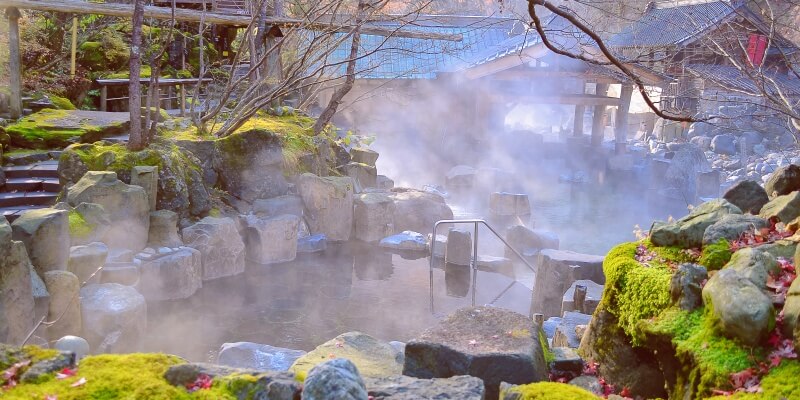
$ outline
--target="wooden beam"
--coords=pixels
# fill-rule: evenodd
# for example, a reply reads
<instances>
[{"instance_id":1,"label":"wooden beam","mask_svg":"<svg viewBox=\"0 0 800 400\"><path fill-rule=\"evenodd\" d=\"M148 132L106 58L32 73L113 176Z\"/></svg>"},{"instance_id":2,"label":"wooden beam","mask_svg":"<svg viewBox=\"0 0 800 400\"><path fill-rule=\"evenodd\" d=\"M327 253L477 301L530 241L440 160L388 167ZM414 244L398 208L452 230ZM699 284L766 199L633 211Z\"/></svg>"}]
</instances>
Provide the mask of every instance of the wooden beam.
<instances>
[{"instance_id":1,"label":"wooden beam","mask_svg":"<svg viewBox=\"0 0 800 400\"><path fill-rule=\"evenodd\" d=\"M512 102L516 102L528 104L559 104L572 105L593 106L597 105L618 106L620 101L618 98L602 96L574 94L544 95L536 95L525 93L492 93L487 96L493 101L503 103Z\"/></svg>"},{"instance_id":2,"label":"wooden beam","mask_svg":"<svg viewBox=\"0 0 800 400\"><path fill-rule=\"evenodd\" d=\"M19 10L13 7L6 8L6 15L8 19L9 28L9 33L8 37L9 43L9 55L10 101L9 107L10 111L10 117L13 119L21 118L22 114L21 86L22 80L22 71L20 45L19 19L21 16Z\"/></svg>"},{"instance_id":3,"label":"wooden beam","mask_svg":"<svg viewBox=\"0 0 800 400\"><path fill-rule=\"evenodd\" d=\"M67 13L105 15L120 17L131 17L133 13L133 6L129 4L105 3L100 3L70 0L61 1L53 0L2 0L0 6ZM395 29L366 25L360 29L362 34L371 35L454 41L460 41L464 38L459 34L445 34L406 30L401 28ZM280 17L268 17L265 24L283 27L299 27L310 30L327 30L337 32L351 32L353 25L324 22L312 22L296 19ZM205 23L210 24L241 26L248 26L253 17L245 15L238 15L213 12L205 12L204 19ZM164 20L171 20L173 10L169 7L146 6L144 12L145 17ZM199 22L204 13L198 10L177 8L175 12L175 19L179 21Z\"/></svg>"}]
</instances>

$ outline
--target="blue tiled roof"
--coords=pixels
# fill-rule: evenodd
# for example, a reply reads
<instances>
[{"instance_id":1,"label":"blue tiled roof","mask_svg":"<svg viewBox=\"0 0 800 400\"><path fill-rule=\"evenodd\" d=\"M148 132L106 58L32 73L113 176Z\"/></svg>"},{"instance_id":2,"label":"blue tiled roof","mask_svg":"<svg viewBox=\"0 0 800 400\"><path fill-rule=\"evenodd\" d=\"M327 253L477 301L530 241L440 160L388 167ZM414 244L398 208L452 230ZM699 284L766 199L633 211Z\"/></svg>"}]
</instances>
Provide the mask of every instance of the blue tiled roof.
<instances>
[{"instance_id":1,"label":"blue tiled roof","mask_svg":"<svg viewBox=\"0 0 800 400\"><path fill-rule=\"evenodd\" d=\"M460 34L464 37L461 42L425 39L362 35L359 59L356 64L356 79L432 79L447 66L473 59L477 54L508 39L513 29L514 21L506 18L484 17L462 17L425 16L417 18L413 23L388 22L371 25L407 30L449 34ZM328 63L338 63L333 75L344 75L351 45L349 40L345 40L334 51L328 59ZM380 46L380 51L374 51Z\"/></svg>"},{"instance_id":2,"label":"blue tiled roof","mask_svg":"<svg viewBox=\"0 0 800 400\"><path fill-rule=\"evenodd\" d=\"M666 5L650 7L641 18L610 39L608 43L612 46L619 47L654 47L678 44L717 24L736 11L735 6L727 1L711 1L707 2L675 6Z\"/></svg>"}]
</instances>

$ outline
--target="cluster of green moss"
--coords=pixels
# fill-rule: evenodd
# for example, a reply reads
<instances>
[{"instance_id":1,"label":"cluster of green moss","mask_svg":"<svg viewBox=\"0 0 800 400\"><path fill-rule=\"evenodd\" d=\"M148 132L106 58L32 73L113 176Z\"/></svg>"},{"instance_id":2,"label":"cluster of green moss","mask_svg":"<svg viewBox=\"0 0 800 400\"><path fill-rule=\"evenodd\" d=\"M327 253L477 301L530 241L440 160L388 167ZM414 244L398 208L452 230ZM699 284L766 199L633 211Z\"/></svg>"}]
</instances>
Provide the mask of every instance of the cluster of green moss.
<instances>
[{"instance_id":1,"label":"cluster of green moss","mask_svg":"<svg viewBox=\"0 0 800 400\"><path fill-rule=\"evenodd\" d=\"M53 105L58 109L67 110L75 110L76 108L72 102L68 99L64 97L58 96L51 93L48 97Z\"/></svg>"},{"instance_id":2,"label":"cluster of green moss","mask_svg":"<svg viewBox=\"0 0 800 400\"><path fill-rule=\"evenodd\" d=\"M501 391L500 398L503 399L507 395L517 395L516 399L523 400L536 400L540 399L557 400L592 400L599 399L599 397L585 390L575 386L561 383L549 382L541 382L524 385L519 385L507 390Z\"/></svg>"},{"instance_id":3,"label":"cluster of green moss","mask_svg":"<svg viewBox=\"0 0 800 400\"><path fill-rule=\"evenodd\" d=\"M91 224L88 223L80 213L74 210L70 210L68 215L69 229L71 237L78 238L86 238L91 233L94 228Z\"/></svg>"},{"instance_id":4,"label":"cluster of green moss","mask_svg":"<svg viewBox=\"0 0 800 400\"><path fill-rule=\"evenodd\" d=\"M64 110L59 110L47 109L27 116L19 120L15 123L5 128L7 134L12 136L17 136L32 141L44 140L53 138L65 140L76 136L80 136L81 133L79 129L71 128L60 128L54 125L52 121L68 116L68 111Z\"/></svg>"},{"instance_id":5,"label":"cluster of green moss","mask_svg":"<svg viewBox=\"0 0 800 400\"><path fill-rule=\"evenodd\" d=\"M136 152L132 152L123 144L102 144L96 143L92 145L79 146L73 150L87 166L91 170L110 170L115 171L124 170L128 171L135 166L160 166L162 161L161 156L158 150L151 148Z\"/></svg>"},{"instance_id":6,"label":"cluster of green moss","mask_svg":"<svg viewBox=\"0 0 800 400\"><path fill-rule=\"evenodd\" d=\"M35 363L36 362L48 359L55 357L59 353L55 350L49 349L45 349L35 346L25 346L21 349L16 347L7 346L0 343L0 371L4 371L15 363L26 360L29 360Z\"/></svg>"},{"instance_id":7,"label":"cluster of green moss","mask_svg":"<svg viewBox=\"0 0 800 400\"><path fill-rule=\"evenodd\" d=\"M720 239L718 242L704 246L699 261L700 264L706 267L709 271L722 269L730 260L732 255L730 248L730 243L725 239Z\"/></svg>"},{"instance_id":8,"label":"cluster of green moss","mask_svg":"<svg viewBox=\"0 0 800 400\"><path fill-rule=\"evenodd\" d=\"M5 128L6 133L10 135L12 143L22 147L40 149L62 149L72 143L82 140L99 140L102 135L115 134L124 131L126 123L122 121L114 123L109 123L102 127L91 124L87 119L76 117L71 110L45 109L20 119L15 123Z\"/></svg>"}]
</instances>

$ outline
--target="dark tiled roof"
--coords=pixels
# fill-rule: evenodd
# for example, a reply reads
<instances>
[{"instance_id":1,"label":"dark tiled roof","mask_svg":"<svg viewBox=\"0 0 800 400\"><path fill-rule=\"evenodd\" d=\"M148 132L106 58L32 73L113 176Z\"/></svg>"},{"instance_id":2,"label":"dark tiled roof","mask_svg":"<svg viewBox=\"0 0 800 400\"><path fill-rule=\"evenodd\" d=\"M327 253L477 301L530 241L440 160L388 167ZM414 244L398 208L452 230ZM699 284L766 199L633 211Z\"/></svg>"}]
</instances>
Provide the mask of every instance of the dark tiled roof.
<instances>
[{"instance_id":1,"label":"dark tiled roof","mask_svg":"<svg viewBox=\"0 0 800 400\"><path fill-rule=\"evenodd\" d=\"M646 13L638 20L610 39L608 43L612 46L619 47L654 47L678 44L702 32L718 23L736 11L734 7L729 1L711 1L693 4L674 6L658 6L650 7Z\"/></svg>"},{"instance_id":2,"label":"dark tiled roof","mask_svg":"<svg viewBox=\"0 0 800 400\"><path fill-rule=\"evenodd\" d=\"M385 27L419 31L462 35L464 39L460 42L424 39L392 37L388 38L372 35L362 35L360 57L356 64L356 79L432 79L447 66L473 58L482 51L508 39L514 29L515 21L507 18L487 17L435 16L420 16L408 24L397 21L380 22L370 24ZM333 73L343 75L346 67L344 62L348 57L350 49L350 41L346 40L329 56L328 63L340 63Z\"/></svg>"},{"instance_id":3,"label":"dark tiled roof","mask_svg":"<svg viewBox=\"0 0 800 400\"><path fill-rule=\"evenodd\" d=\"M800 96L800 79L790 79L787 75L777 74L764 75L764 78L756 75L752 78L741 72L736 68L732 66L710 65L689 65L685 67L691 74L699 78L705 79L707 85L710 83L725 89L742 92L756 96L760 96L762 92L757 85L758 82L765 82L764 89L773 94L777 93L778 89L786 95L795 96Z\"/></svg>"}]
</instances>

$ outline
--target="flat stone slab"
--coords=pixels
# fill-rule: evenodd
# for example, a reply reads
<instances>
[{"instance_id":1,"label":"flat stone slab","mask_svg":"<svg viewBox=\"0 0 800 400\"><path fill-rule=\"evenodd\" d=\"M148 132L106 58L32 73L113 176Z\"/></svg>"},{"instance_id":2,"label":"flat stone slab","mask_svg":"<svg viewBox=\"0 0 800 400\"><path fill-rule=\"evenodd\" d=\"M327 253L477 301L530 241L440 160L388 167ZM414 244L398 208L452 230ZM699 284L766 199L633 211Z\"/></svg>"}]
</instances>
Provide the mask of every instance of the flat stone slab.
<instances>
[{"instance_id":1,"label":"flat stone slab","mask_svg":"<svg viewBox=\"0 0 800 400\"><path fill-rule=\"evenodd\" d=\"M25 117L16 123L4 128L11 138L12 144L21 147L38 149L57 148L62 148L77 142L89 143L126 132L129 128L130 114L126 112L106 112L79 110L60 110L46 109Z\"/></svg>"},{"instance_id":2,"label":"flat stone slab","mask_svg":"<svg viewBox=\"0 0 800 400\"><path fill-rule=\"evenodd\" d=\"M401 375L383 378L365 378L364 380L369 396L375 400L403 400L436 399L483 400L485 391L483 381L478 378L464 375L447 378L421 379Z\"/></svg>"},{"instance_id":3,"label":"flat stone slab","mask_svg":"<svg viewBox=\"0 0 800 400\"><path fill-rule=\"evenodd\" d=\"M218 355L217 362L222 365L238 368L243 368L261 371L288 371L292 364L299 358L306 354L306 351L282 348L262 344L247 342L237 342L235 343L224 343L221 348Z\"/></svg>"},{"instance_id":4,"label":"flat stone slab","mask_svg":"<svg viewBox=\"0 0 800 400\"><path fill-rule=\"evenodd\" d=\"M427 240L422 234L411 231L404 231L404 232L384 238L380 241L379 245L380 247L394 250L411 251L427 251L428 247Z\"/></svg>"},{"instance_id":5,"label":"flat stone slab","mask_svg":"<svg viewBox=\"0 0 800 400\"><path fill-rule=\"evenodd\" d=\"M407 344L405 350L405 361L403 369L403 375L421 378L446 378L458 375L470 375L483 379L486 390L486 398L497 398L500 382L507 382L519 384L547 380L548 368L544 359L540 338L541 332L539 327L526 316L503 309L488 307L461 308Z\"/></svg>"},{"instance_id":6,"label":"flat stone slab","mask_svg":"<svg viewBox=\"0 0 800 400\"><path fill-rule=\"evenodd\" d=\"M604 286L596 283L590 280L576 280L564 294L562 301L562 316L565 312L572 311L577 311L586 314L592 314L598 305L602 297ZM586 294L583 309L577 310L574 301L575 288L579 285L586 287Z\"/></svg>"}]
</instances>

